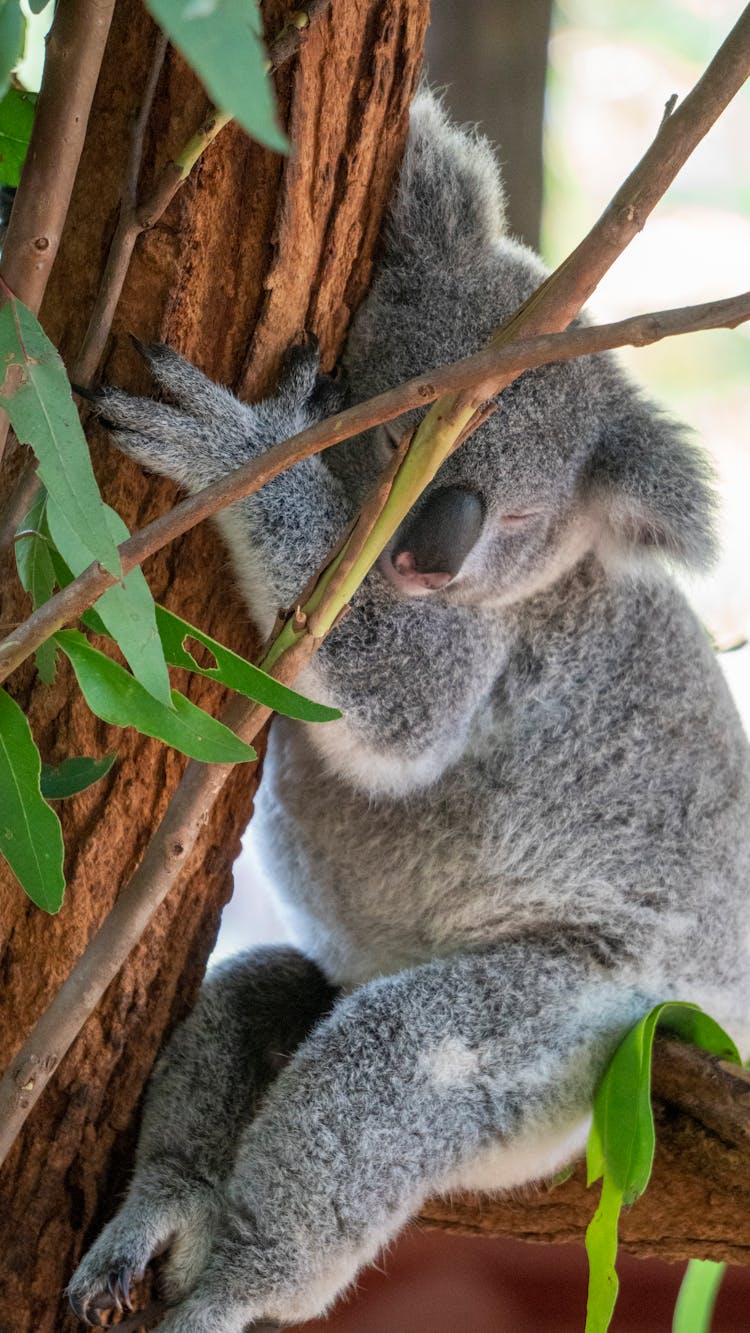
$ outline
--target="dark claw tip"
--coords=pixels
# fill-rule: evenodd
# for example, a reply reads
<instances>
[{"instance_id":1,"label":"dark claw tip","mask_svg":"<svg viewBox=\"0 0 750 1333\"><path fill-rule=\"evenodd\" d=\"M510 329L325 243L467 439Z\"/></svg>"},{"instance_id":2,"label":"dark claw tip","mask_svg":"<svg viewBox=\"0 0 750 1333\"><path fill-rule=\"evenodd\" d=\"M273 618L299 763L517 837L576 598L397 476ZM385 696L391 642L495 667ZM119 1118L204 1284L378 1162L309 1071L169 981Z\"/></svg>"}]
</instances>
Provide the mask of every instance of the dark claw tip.
<instances>
[{"instance_id":1,"label":"dark claw tip","mask_svg":"<svg viewBox=\"0 0 750 1333\"><path fill-rule=\"evenodd\" d=\"M131 1270L124 1266L119 1269L117 1281L120 1292L123 1305L131 1312L133 1308L131 1298Z\"/></svg>"},{"instance_id":2,"label":"dark claw tip","mask_svg":"<svg viewBox=\"0 0 750 1333\"><path fill-rule=\"evenodd\" d=\"M68 1300L72 1311L75 1316L88 1327L97 1327L89 1317L87 1311L87 1302L70 1292L68 1292Z\"/></svg>"}]
</instances>

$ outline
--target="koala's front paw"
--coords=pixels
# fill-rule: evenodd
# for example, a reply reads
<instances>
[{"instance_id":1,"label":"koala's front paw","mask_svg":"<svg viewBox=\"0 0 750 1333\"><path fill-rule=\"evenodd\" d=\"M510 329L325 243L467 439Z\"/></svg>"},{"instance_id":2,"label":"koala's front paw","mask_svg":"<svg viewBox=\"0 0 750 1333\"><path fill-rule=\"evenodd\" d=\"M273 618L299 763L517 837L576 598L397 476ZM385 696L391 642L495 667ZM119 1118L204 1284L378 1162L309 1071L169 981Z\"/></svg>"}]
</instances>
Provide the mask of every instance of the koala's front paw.
<instances>
[{"instance_id":1,"label":"koala's front paw","mask_svg":"<svg viewBox=\"0 0 750 1333\"><path fill-rule=\"evenodd\" d=\"M218 1200L210 1195L196 1192L191 1202L183 1200L178 1209L127 1203L116 1217L106 1226L73 1275L67 1292L73 1312L89 1326L102 1324L101 1315L107 1311L131 1309L131 1286L142 1279L151 1261L169 1248L169 1255L163 1275L164 1294L170 1303L175 1303L187 1295L199 1278L212 1242L218 1210Z\"/></svg>"},{"instance_id":2,"label":"koala's front paw","mask_svg":"<svg viewBox=\"0 0 750 1333\"><path fill-rule=\"evenodd\" d=\"M111 1222L81 1262L73 1276L67 1290L70 1305L77 1317L90 1327L103 1325L102 1315L111 1310L131 1309L131 1286L142 1279L149 1263L156 1253L156 1248L145 1229L123 1226L121 1216Z\"/></svg>"},{"instance_id":3,"label":"koala's front paw","mask_svg":"<svg viewBox=\"0 0 750 1333\"><path fill-rule=\"evenodd\" d=\"M285 354L277 393L273 399L274 405L281 409L304 410L309 423L324 419L342 410L347 405L348 387L343 369L339 368L331 375L320 372L320 349L317 337L313 333L306 332L290 346Z\"/></svg>"}]
</instances>

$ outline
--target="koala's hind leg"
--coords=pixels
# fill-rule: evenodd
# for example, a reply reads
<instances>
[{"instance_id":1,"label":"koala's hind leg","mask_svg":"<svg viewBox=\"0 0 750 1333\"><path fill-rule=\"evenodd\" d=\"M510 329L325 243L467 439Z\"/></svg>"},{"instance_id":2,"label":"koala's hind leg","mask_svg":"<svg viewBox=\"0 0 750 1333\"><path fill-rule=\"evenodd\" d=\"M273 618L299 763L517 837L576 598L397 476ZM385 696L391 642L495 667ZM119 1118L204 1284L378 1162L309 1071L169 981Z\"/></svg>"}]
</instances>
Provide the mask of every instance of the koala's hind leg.
<instances>
[{"instance_id":1,"label":"koala's hind leg","mask_svg":"<svg viewBox=\"0 0 750 1333\"><path fill-rule=\"evenodd\" d=\"M365 985L336 1004L330 1016L316 1027L271 1088L242 1140L226 1192L226 1207L201 1276L188 1297L167 1315L159 1333L242 1333L251 1320L275 1320L284 1325L319 1315L405 1223L431 1191L454 1187L483 1166L483 1188L501 1187L550 1173L582 1148L592 1091L608 1053L649 1003L572 944L511 940L491 954L440 959Z\"/></svg>"},{"instance_id":2,"label":"koala's hind leg","mask_svg":"<svg viewBox=\"0 0 750 1333\"><path fill-rule=\"evenodd\" d=\"M263 948L229 960L208 974L192 1014L178 1027L156 1067L146 1095L134 1175L125 1202L82 1261L68 1287L72 1308L83 1320L98 1322L98 1312L128 1303L130 1282L141 1275L152 1258L167 1247L171 1251L164 1276L167 1294L172 1301L188 1291L203 1266L223 1203L223 1186L233 1166L238 1141L268 1087L300 1043L332 1005L336 994L317 967L292 948Z\"/></svg>"}]
</instances>

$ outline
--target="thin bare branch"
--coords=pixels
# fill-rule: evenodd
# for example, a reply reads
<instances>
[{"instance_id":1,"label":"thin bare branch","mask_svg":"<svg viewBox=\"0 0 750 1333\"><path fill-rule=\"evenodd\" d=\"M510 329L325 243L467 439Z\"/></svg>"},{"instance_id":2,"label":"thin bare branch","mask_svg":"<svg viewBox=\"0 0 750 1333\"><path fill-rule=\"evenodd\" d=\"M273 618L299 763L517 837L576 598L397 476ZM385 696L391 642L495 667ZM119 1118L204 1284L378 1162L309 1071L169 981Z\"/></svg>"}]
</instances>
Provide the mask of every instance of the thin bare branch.
<instances>
[{"instance_id":1,"label":"thin bare branch","mask_svg":"<svg viewBox=\"0 0 750 1333\"><path fill-rule=\"evenodd\" d=\"M173 507L130 537L118 548L125 573L173 540L238 499L251 494L297 462L415 408L423 407L445 394L469 390L480 404L475 385L489 386L504 378L511 379L532 367L628 345L640 346L683 333L735 327L750 318L750 292L725 300L641 315L606 325L581 328L490 347L474 355L430 371L312 427L283 442ZM4 679L53 632L80 616L116 580L98 565L93 563L77 578L34 612L13 635L0 641L0 682Z\"/></svg>"},{"instance_id":2,"label":"thin bare branch","mask_svg":"<svg viewBox=\"0 0 750 1333\"><path fill-rule=\"evenodd\" d=\"M51 1074L177 878L227 776L228 767L202 765L190 762L176 793L138 869L52 1003L35 1027L0 1084L0 1161L4 1157ZM612 226L597 224L588 237L511 322L513 332L503 331L504 343L521 331L536 333L569 321L634 233L632 223L640 208L650 209L673 178L677 168L711 123L730 99L750 69L750 7L681 109L692 102L694 120L677 112L659 131L660 151L651 151L629 179L629 188L618 191ZM287 624L296 638L273 664L273 675L287 683L319 644L310 632L298 634L291 617ZM268 714L265 709L234 698L223 716L244 740L251 740ZM484 378L472 379L471 397L454 434L498 387L497 365L489 360ZM264 480L281 470L280 457L300 456L299 437L275 448L253 468L261 470L273 456L276 468ZM330 422L304 433L305 457L332 442ZM406 408L392 405L404 391L394 390L379 420L389 419ZM339 415L337 440L353 434L351 413ZM0 647L7 674L9 658L17 651L18 635ZM652 320L651 334L668 325L676 312ZM236 473L220 503L237 497ZM747 317L746 306L738 305L731 314L731 323ZM680 117L681 137L662 138ZM245 495L261 484L256 473L249 484L244 470ZM592 273L599 275L592 284L587 274L587 245ZM434 396L434 384L430 383L422 403ZM22 657L49 633L49 629L22 653ZM80 577L97 578L96 568ZM528 354L515 373L529 365ZM417 430L407 458L420 434ZM511 377L506 367L503 384ZM481 355L491 357L497 347ZM612 205L603 218L612 216ZM575 330L577 336L591 331Z\"/></svg>"},{"instance_id":3,"label":"thin bare branch","mask_svg":"<svg viewBox=\"0 0 750 1333\"><path fill-rule=\"evenodd\" d=\"M69 0L58 6L47 44L44 75L37 104L30 144L4 242L0 274L7 285L33 312L38 313L59 245L83 145L90 110L114 8L114 0ZM3 454L9 424L4 412L0 424L0 461Z\"/></svg>"}]
</instances>

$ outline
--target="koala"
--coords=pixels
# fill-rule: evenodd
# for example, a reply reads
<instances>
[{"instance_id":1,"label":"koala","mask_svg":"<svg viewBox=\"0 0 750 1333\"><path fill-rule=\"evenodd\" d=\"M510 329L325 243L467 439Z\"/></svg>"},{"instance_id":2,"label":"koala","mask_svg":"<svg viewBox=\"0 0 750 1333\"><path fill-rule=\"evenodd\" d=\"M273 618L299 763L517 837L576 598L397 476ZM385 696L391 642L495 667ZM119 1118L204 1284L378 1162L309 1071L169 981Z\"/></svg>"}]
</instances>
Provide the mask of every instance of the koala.
<instances>
[{"instance_id":1,"label":"koala","mask_svg":"<svg viewBox=\"0 0 750 1333\"><path fill-rule=\"evenodd\" d=\"M321 1314L434 1191L507 1189L552 1174L583 1150L596 1083L622 1035L658 1000L697 1000L750 1050L750 768L747 741L707 637L669 571L704 567L714 550L711 471L684 431L644 398L608 355L528 371L498 397L494 414L442 465L306 671L303 687L343 712L324 726L274 720L255 819L258 841L299 947L257 949L210 970L192 1015L178 1028L157 1066L146 1099L133 1178L123 1205L82 1261L69 1286L73 1309L89 1324L128 1302L130 1283L165 1249L166 1333L238 1333L257 1320L293 1324ZM540 260L506 233L498 168L484 139L451 126L437 100L422 92L413 105L410 134L371 292L354 319L343 359L351 397L358 402L415 374L478 349L545 277ZM120 447L146 467L196 490L335 409L343 388L319 374L317 348L309 340L296 347L275 397L249 407L164 346L150 349L150 365L167 403L102 389L98 407ZM268 631L279 606L290 605L356 513L416 413L300 463L219 518L252 616Z\"/></svg>"}]
</instances>

